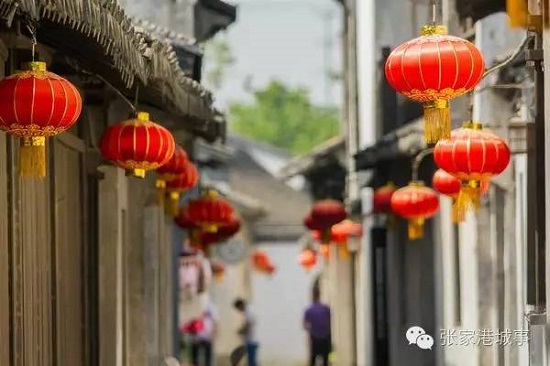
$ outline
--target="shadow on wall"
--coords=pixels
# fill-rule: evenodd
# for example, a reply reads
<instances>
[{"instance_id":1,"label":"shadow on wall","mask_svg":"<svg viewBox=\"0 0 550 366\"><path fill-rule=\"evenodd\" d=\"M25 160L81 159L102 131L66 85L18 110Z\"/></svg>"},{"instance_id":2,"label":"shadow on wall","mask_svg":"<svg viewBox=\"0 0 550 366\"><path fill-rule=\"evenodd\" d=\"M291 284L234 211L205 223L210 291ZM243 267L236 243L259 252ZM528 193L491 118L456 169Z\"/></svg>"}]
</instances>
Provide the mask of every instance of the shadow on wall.
<instances>
[{"instance_id":1,"label":"shadow on wall","mask_svg":"<svg viewBox=\"0 0 550 366\"><path fill-rule=\"evenodd\" d=\"M302 325L303 313L311 301L311 295L313 286L317 277L317 273L315 269L307 273L296 261L302 248L296 243L279 243L261 243L258 247L267 252L277 267L277 272L271 277L254 273L252 279L252 308L256 315L258 321L257 328L257 337L260 344L259 354L261 364L265 366L296 365L306 365L308 360L307 337ZM280 351L284 349L284 355Z\"/></svg>"}]
</instances>

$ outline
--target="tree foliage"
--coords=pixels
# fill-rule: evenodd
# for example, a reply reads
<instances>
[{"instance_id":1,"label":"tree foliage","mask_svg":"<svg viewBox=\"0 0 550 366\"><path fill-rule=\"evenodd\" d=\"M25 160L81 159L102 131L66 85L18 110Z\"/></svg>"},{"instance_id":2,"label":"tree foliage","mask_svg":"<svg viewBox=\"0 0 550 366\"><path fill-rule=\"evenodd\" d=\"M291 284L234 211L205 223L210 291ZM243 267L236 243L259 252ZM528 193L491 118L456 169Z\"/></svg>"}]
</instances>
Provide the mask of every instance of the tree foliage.
<instances>
[{"instance_id":1,"label":"tree foliage","mask_svg":"<svg viewBox=\"0 0 550 366\"><path fill-rule=\"evenodd\" d=\"M205 69L205 80L209 88L217 90L220 89L223 83L227 69L234 64L235 59L225 37L221 33L206 43L204 51Z\"/></svg>"},{"instance_id":2,"label":"tree foliage","mask_svg":"<svg viewBox=\"0 0 550 366\"><path fill-rule=\"evenodd\" d=\"M295 154L301 154L307 152L320 143L339 133L338 112L336 108L319 107L312 104L307 91L299 88L289 88L279 81L273 81L263 89L254 92L254 102L250 104L233 103L229 109L231 130L244 136L268 143L274 146L285 149Z\"/></svg>"}]
</instances>

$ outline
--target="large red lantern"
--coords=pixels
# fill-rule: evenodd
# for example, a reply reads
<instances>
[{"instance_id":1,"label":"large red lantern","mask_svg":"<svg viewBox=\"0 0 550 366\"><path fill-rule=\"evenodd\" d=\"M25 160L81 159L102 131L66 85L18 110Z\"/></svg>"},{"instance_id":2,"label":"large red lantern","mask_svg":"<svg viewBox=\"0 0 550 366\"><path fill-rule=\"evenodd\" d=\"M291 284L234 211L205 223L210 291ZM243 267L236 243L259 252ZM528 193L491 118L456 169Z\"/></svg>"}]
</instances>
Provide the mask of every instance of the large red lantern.
<instances>
[{"instance_id":1,"label":"large red lantern","mask_svg":"<svg viewBox=\"0 0 550 366\"><path fill-rule=\"evenodd\" d=\"M198 170L194 164L189 161L185 166L185 171L174 178L166 182L166 189L168 192L170 201L168 205L168 209L170 214L174 216L178 214L178 207L180 196L186 192L190 189L196 186L199 180L199 174Z\"/></svg>"},{"instance_id":2,"label":"large red lantern","mask_svg":"<svg viewBox=\"0 0 550 366\"><path fill-rule=\"evenodd\" d=\"M180 175L186 173L189 161L188 156L185 150L181 146L176 144L173 156L170 159L167 163L161 166L156 170L157 176L157 180L156 184L157 188L166 188L166 181L169 181L175 179Z\"/></svg>"},{"instance_id":3,"label":"large red lantern","mask_svg":"<svg viewBox=\"0 0 550 366\"><path fill-rule=\"evenodd\" d=\"M458 179L462 182L459 196L457 202L459 209L465 210L469 207L478 207L482 188L482 183L487 184L495 176L503 172L509 164L511 154L508 146L505 141L490 131L483 129L481 124L476 122L466 122L462 128L457 129L452 132L451 138L439 141L434 149L434 160L438 166Z\"/></svg>"},{"instance_id":4,"label":"large red lantern","mask_svg":"<svg viewBox=\"0 0 550 366\"><path fill-rule=\"evenodd\" d=\"M317 256L316 252L311 249L307 248L303 250L302 251L298 257L298 263L307 270L309 271L311 269L316 266L317 260Z\"/></svg>"},{"instance_id":5,"label":"large red lantern","mask_svg":"<svg viewBox=\"0 0 550 366\"><path fill-rule=\"evenodd\" d=\"M35 177L42 178L46 176L46 163L45 146L46 138L52 137L65 131L75 124L82 111L82 99L80 93L74 85L60 76L48 71L44 62L31 62L25 66L23 71L0 80L0 129L21 139L19 174L23 177Z\"/></svg>"},{"instance_id":6,"label":"large red lantern","mask_svg":"<svg viewBox=\"0 0 550 366\"><path fill-rule=\"evenodd\" d=\"M165 164L172 158L175 148L175 143L172 134L165 128L149 120L149 114L145 112L139 112L136 117L108 127L103 134L100 141L100 149L103 157L137 177L144 178L147 171L156 169Z\"/></svg>"},{"instance_id":7,"label":"large red lantern","mask_svg":"<svg viewBox=\"0 0 550 366\"><path fill-rule=\"evenodd\" d=\"M380 214L386 213L390 212L391 208L391 197L397 188L392 182L388 182L387 184L375 190L373 196L373 213Z\"/></svg>"},{"instance_id":8,"label":"large red lantern","mask_svg":"<svg viewBox=\"0 0 550 366\"><path fill-rule=\"evenodd\" d=\"M191 220L205 232L217 232L220 226L229 222L233 218L234 212L232 205L227 200L220 198L217 192L213 190L208 190L204 195L197 199L190 202L188 206L188 213Z\"/></svg>"},{"instance_id":9,"label":"large red lantern","mask_svg":"<svg viewBox=\"0 0 550 366\"><path fill-rule=\"evenodd\" d=\"M446 27L439 25L428 25L423 27L420 37L406 42L396 48L389 56L386 62L385 69L386 78L392 87L405 96L424 105L425 139L428 144L436 143L440 139L449 137L451 130L451 121L449 105L449 100L462 95L475 87L482 78L485 66L483 57L479 49L472 43L464 39L448 35Z\"/></svg>"},{"instance_id":10,"label":"large red lantern","mask_svg":"<svg viewBox=\"0 0 550 366\"><path fill-rule=\"evenodd\" d=\"M392 197L391 204L393 212L402 217L408 220L408 233L409 239L418 239L423 237L424 232L423 228L426 219L435 215L439 207L439 200L436 192L425 186L423 182L419 181L410 182L408 186L398 189Z\"/></svg>"}]
</instances>

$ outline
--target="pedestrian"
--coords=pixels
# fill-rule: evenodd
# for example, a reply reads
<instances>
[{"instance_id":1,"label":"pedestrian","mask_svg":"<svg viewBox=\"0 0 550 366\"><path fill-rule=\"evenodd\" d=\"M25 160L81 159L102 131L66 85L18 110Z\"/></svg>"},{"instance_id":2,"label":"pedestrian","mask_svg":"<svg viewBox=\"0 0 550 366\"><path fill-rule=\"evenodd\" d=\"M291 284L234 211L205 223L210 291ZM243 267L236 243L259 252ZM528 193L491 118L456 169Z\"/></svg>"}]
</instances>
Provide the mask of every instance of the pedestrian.
<instances>
[{"instance_id":1,"label":"pedestrian","mask_svg":"<svg viewBox=\"0 0 550 366\"><path fill-rule=\"evenodd\" d=\"M194 366L213 366L213 342L217 334L218 322L217 313L213 304L209 302L206 307L201 316L202 327L198 330L194 336L191 348L192 362Z\"/></svg>"},{"instance_id":2,"label":"pedestrian","mask_svg":"<svg viewBox=\"0 0 550 366\"><path fill-rule=\"evenodd\" d=\"M254 315L250 309L246 301L241 298L239 298L234 301L234 307L240 312L244 315L244 322L242 327L238 330L238 334L242 337L245 343L247 359L247 366L257 366L257 355L258 343L255 337L256 320Z\"/></svg>"},{"instance_id":3,"label":"pedestrian","mask_svg":"<svg viewBox=\"0 0 550 366\"><path fill-rule=\"evenodd\" d=\"M322 359L322 366L329 366L329 356L332 350L331 325L331 316L330 309L327 305L320 303L320 290L316 287L313 291L313 302L306 310L304 316L304 327L309 336L310 356L310 366L315 366L318 359Z\"/></svg>"}]
</instances>

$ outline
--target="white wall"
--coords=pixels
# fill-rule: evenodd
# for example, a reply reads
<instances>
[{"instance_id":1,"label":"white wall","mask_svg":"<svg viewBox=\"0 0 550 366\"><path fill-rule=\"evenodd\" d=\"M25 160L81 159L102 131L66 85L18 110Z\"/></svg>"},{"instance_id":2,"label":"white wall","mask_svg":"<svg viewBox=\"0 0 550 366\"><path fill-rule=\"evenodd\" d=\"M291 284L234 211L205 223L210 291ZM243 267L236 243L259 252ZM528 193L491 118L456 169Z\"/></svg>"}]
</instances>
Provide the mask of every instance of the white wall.
<instances>
[{"instance_id":1,"label":"white wall","mask_svg":"<svg viewBox=\"0 0 550 366\"><path fill-rule=\"evenodd\" d=\"M302 326L303 311L311 303L311 289L317 273L317 268L308 273L297 264L297 257L301 249L297 243L290 243L278 242L276 243L261 243L258 247L267 252L277 268L275 275L271 277L256 273L252 273L252 306L258 320L257 336L260 344L259 353L261 366L289 366L306 364L308 357L307 338Z\"/></svg>"}]
</instances>

